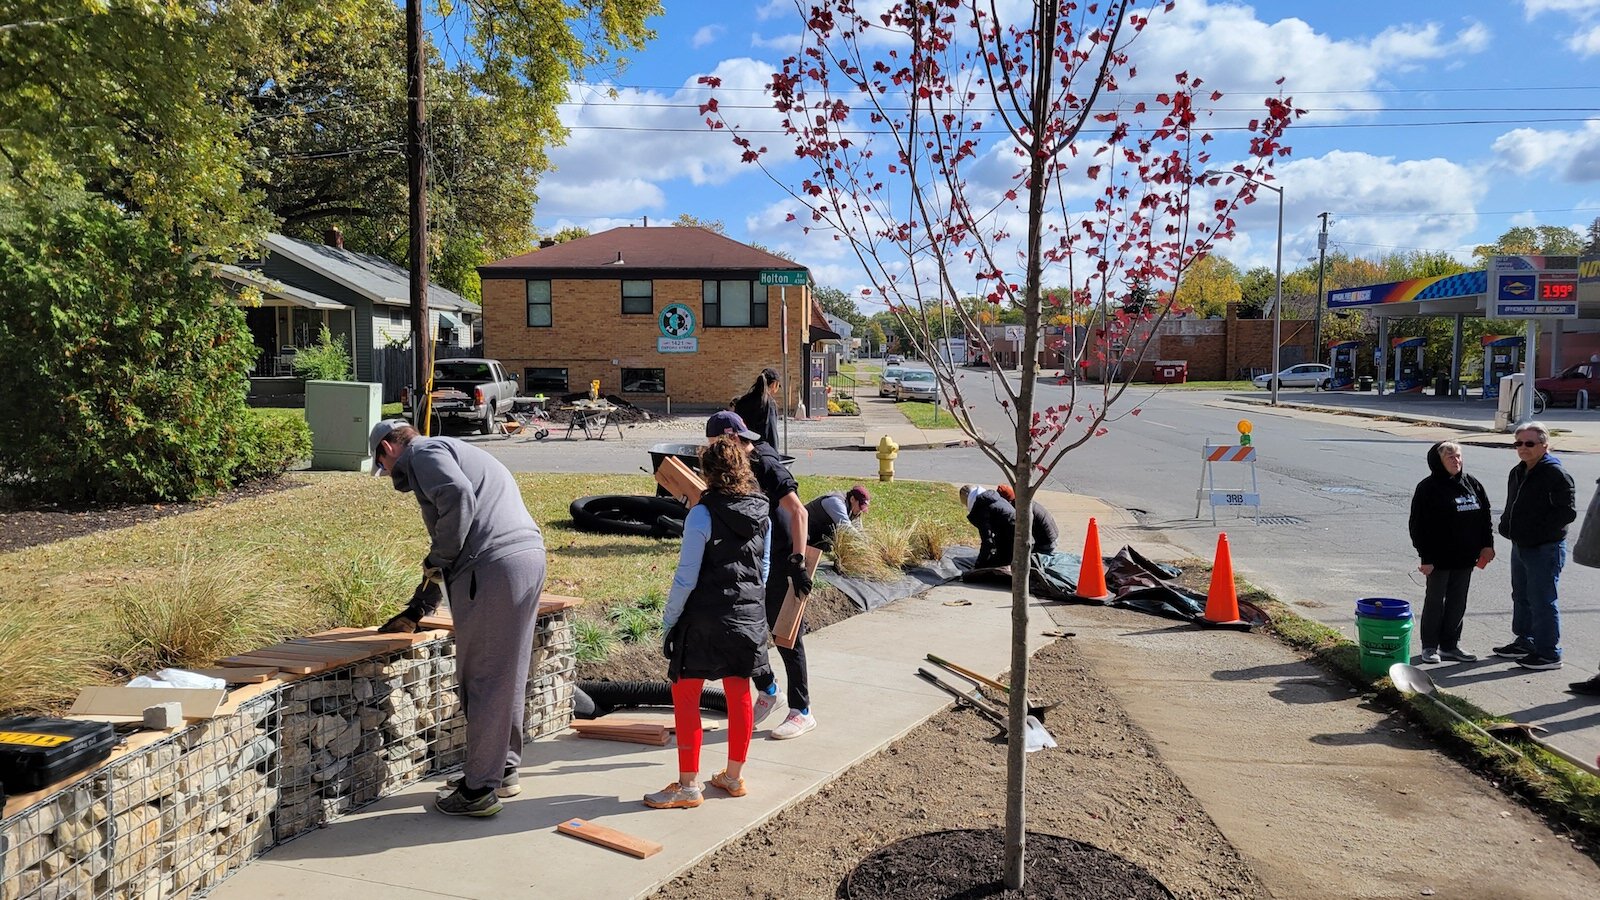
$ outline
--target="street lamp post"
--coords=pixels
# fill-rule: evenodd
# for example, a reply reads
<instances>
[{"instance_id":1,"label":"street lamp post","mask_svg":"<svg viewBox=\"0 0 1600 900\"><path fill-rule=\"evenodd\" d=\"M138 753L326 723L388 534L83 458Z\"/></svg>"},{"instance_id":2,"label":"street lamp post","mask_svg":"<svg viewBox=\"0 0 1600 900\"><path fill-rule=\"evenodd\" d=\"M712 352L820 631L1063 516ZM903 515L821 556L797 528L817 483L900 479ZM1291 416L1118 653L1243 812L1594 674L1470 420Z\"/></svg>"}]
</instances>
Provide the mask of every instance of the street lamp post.
<instances>
[{"instance_id":1,"label":"street lamp post","mask_svg":"<svg viewBox=\"0 0 1600 900\"><path fill-rule=\"evenodd\" d=\"M1276 295L1273 306L1273 336L1270 385L1271 389L1270 406L1279 406L1279 374L1282 370L1281 363L1282 258L1283 242L1284 196L1282 188L1237 172L1226 172L1218 170L1207 170L1201 174L1200 178L1217 177L1237 177L1276 192L1279 200L1275 273Z\"/></svg>"}]
</instances>

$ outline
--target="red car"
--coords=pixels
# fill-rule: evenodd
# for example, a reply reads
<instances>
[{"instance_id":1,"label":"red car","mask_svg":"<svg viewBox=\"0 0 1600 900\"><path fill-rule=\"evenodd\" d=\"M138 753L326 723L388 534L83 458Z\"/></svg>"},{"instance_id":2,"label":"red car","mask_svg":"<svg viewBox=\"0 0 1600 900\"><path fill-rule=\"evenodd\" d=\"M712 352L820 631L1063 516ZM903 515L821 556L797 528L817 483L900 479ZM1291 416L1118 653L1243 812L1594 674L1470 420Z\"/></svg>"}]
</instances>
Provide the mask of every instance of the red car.
<instances>
[{"instance_id":1,"label":"red car","mask_svg":"<svg viewBox=\"0 0 1600 900\"><path fill-rule=\"evenodd\" d=\"M1536 379L1535 386L1547 405L1575 405L1579 391L1588 391L1589 405L1600 405L1600 364L1586 362L1571 366L1556 376Z\"/></svg>"}]
</instances>

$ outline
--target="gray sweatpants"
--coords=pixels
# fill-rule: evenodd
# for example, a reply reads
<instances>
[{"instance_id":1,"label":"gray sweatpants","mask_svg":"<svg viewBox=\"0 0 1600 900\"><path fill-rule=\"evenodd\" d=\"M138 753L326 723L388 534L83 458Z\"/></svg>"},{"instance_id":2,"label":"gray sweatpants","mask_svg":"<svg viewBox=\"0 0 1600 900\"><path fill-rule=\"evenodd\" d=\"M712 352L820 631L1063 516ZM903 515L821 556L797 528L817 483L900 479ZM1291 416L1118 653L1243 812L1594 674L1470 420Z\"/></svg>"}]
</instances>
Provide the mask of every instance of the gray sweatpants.
<instances>
[{"instance_id":1,"label":"gray sweatpants","mask_svg":"<svg viewBox=\"0 0 1600 900\"><path fill-rule=\"evenodd\" d=\"M458 689L467 719L467 734L464 785L470 790L499 787L505 767L519 767L523 740L526 689L538 604L545 577L545 555L543 549L523 552L480 566L449 584L450 605L454 621Z\"/></svg>"}]
</instances>

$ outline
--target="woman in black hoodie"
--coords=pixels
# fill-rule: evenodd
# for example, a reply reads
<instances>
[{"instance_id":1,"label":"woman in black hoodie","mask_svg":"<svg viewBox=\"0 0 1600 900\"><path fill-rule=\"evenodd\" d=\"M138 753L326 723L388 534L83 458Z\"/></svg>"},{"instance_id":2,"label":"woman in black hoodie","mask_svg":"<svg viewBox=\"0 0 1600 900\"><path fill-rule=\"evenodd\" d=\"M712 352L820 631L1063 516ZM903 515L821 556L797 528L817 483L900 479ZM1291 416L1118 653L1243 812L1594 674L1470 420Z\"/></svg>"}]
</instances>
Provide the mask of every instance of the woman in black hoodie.
<instances>
[{"instance_id":1,"label":"woman in black hoodie","mask_svg":"<svg viewBox=\"0 0 1600 900\"><path fill-rule=\"evenodd\" d=\"M1442 658L1457 661L1476 661L1476 655L1462 651L1459 645L1473 566L1484 568L1494 557L1491 512L1486 492L1479 480L1464 472L1461 445L1446 441L1431 446L1426 457L1431 474L1417 485L1412 499L1409 523L1410 538L1420 557L1419 571L1426 575L1426 590L1421 620L1423 663L1438 663Z\"/></svg>"}]
</instances>

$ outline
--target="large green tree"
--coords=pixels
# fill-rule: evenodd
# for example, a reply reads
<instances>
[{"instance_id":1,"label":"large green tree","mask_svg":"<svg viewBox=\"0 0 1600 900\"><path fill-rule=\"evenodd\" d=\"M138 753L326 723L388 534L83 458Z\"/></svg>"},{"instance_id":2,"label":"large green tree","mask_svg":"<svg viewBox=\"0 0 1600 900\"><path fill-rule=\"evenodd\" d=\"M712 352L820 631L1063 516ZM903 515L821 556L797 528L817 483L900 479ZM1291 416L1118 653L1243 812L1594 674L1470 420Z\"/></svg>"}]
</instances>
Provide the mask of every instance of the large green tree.
<instances>
[{"instance_id":1,"label":"large green tree","mask_svg":"<svg viewBox=\"0 0 1600 900\"><path fill-rule=\"evenodd\" d=\"M1240 301L1241 295L1241 274L1235 264L1220 255L1210 254L1195 261L1184 273L1178 284L1175 298L1177 307L1190 310L1195 315L1205 318L1225 316L1227 303Z\"/></svg>"},{"instance_id":2,"label":"large green tree","mask_svg":"<svg viewBox=\"0 0 1600 900\"><path fill-rule=\"evenodd\" d=\"M834 287L820 286L813 290L813 296L820 304L824 312L850 323L858 338L867 324L868 318L859 309L853 298L845 291Z\"/></svg>"},{"instance_id":3,"label":"large green tree","mask_svg":"<svg viewBox=\"0 0 1600 900\"><path fill-rule=\"evenodd\" d=\"M1505 232L1493 243L1479 246L1474 249L1473 256L1480 266L1486 265L1490 257L1497 255L1578 255L1584 252L1586 238L1575 229L1564 226L1541 225L1537 226L1516 226Z\"/></svg>"}]
</instances>

